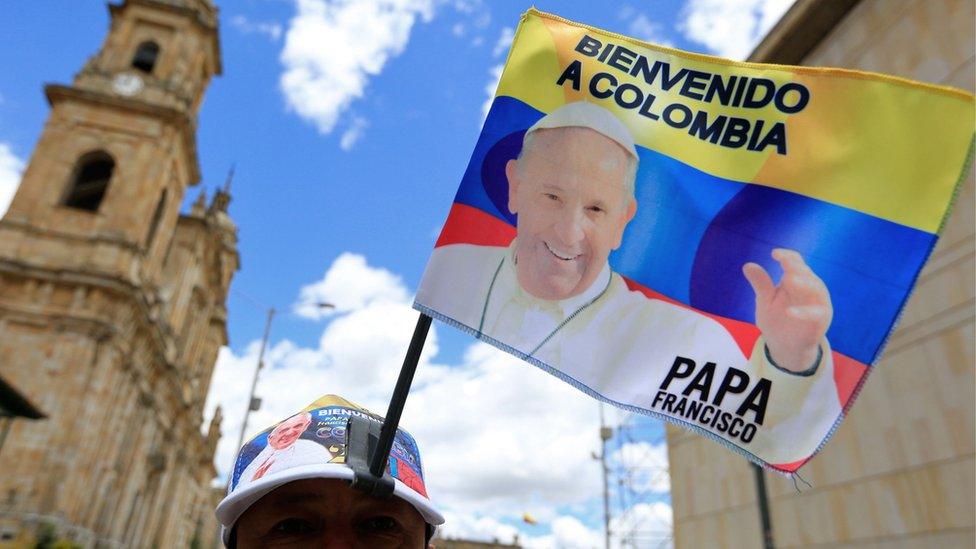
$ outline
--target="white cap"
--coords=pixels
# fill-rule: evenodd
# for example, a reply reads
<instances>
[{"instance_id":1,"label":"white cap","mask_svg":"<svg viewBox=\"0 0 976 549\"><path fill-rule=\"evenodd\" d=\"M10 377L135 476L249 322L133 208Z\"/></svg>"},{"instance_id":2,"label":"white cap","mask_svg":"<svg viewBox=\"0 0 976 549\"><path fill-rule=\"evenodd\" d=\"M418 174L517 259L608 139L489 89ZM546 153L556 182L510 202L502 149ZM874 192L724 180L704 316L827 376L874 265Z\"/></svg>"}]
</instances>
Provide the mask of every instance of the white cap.
<instances>
[{"instance_id":1,"label":"white cap","mask_svg":"<svg viewBox=\"0 0 976 549\"><path fill-rule=\"evenodd\" d=\"M217 506L215 513L222 527L222 538L225 545L229 542L230 533L238 519L251 505L276 488L297 480L316 478L353 480L353 470L345 463L346 443L346 422L350 415L370 416L379 421L380 417L353 403L334 395L325 395L297 414L264 431L245 444L239 451L227 495ZM410 503L431 527L443 524L444 518L427 497L418 447L414 439L405 430L398 428L386 470L395 480L393 495Z\"/></svg>"},{"instance_id":2,"label":"white cap","mask_svg":"<svg viewBox=\"0 0 976 549\"><path fill-rule=\"evenodd\" d=\"M628 153L636 159L639 159L631 133L627 128L612 112L598 105L584 101L578 101L563 105L545 116L539 120L527 130L526 135L541 129L552 129L566 127L579 127L591 129L615 141Z\"/></svg>"}]
</instances>

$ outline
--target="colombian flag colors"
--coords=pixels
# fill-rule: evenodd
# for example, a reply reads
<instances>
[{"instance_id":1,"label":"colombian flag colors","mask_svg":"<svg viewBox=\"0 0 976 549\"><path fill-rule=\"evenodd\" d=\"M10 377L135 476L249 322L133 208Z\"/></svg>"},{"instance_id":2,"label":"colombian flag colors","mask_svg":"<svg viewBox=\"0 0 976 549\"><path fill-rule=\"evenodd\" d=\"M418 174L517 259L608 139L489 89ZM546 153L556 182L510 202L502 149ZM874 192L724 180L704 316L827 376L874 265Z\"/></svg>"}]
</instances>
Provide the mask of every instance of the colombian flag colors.
<instances>
[{"instance_id":1,"label":"colombian flag colors","mask_svg":"<svg viewBox=\"0 0 976 549\"><path fill-rule=\"evenodd\" d=\"M748 358L760 334L754 323L756 297L742 273L743 263L758 262L777 280L783 270L768 254L773 247L795 249L829 289L835 315L827 333L840 411L820 447L839 424L881 351L944 224L958 188L970 169L974 134L974 97L967 92L886 75L839 69L745 63L679 51L596 29L531 9L522 18L493 103L437 245L508 246L516 234L516 215L509 211L505 164L519 155L526 130L546 114L577 100L594 103L612 112L632 134L640 162L636 182L637 215L626 227L621 247L609 256L610 267L623 278L630 290L702 314L722 324ZM781 471L793 472L813 455L781 464L741 449L751 458ZM609 402L654 414L646 406L617 401L590 387L580 387ZM522 357L547 369L560 370L559 365L538 363L533 355ZM418 308L428 309L418 296Z\"/></svg>"}]
</instances>

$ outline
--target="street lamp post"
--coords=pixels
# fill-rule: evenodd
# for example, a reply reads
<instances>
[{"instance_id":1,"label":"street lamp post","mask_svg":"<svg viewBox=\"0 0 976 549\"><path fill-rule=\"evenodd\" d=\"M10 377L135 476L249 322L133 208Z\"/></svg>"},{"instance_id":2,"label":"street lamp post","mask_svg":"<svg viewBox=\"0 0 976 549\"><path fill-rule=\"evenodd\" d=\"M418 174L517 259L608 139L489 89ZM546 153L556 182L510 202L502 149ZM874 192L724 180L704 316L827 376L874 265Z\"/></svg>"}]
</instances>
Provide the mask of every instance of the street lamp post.
<instances>
[{"instance_id":1,"label":"street lamp post","mask_svg":"<svg viewBox=\"0 0 976 549\"><path fill-rule=\"evenodd\" d=\"M239 450L243 445L244 440L249 420L250 412L256 411L260 408L261 400L255 397L256 388L260 373L264 366L264 356L268 341L272 322L277 311L274 307L270 307L267 312L267 316L260 348L257 365L254 374L248 400L248 406L245 412L241 428L237 445L235 449ZM319 302L314 305L320 309L331 309L335 307L332 303L323 302ZM231 477L229 474L228 483L230 482Z\"/></svg>"},{"instance_id":2,"label":"street lamp post","mask_svg":"<svg viewBox=\"0 0 976 549\"><path fill-rule=\"evenodd\" d=\"M276 311L274 307L270 307L268 311L256 369L253 378L248 400L248 406L245 413L236 449L240 449L243 445L243 441L248 424L250 412L257 410L260 406L260 402L255 402L255 392L260 372L264 365L264 355L268 340L272 321Z\"/></svg>"},{"instance_id":3,"label":"street lamp post","mask_svg":"<svg viewBox=\"0 0 976 549\"><path fill-rule=\"evenodd\" d=\"M613 435L613 429L606 425L604 415L604 407L603 403L599 403L601 452L598 458L601 464L603 483L604 528L604 545L606 549L609 549L611 536L609 494L609 489L608 484L609 478L609 468L607 460L607 444Z\"/></svg>"}]
</instances>

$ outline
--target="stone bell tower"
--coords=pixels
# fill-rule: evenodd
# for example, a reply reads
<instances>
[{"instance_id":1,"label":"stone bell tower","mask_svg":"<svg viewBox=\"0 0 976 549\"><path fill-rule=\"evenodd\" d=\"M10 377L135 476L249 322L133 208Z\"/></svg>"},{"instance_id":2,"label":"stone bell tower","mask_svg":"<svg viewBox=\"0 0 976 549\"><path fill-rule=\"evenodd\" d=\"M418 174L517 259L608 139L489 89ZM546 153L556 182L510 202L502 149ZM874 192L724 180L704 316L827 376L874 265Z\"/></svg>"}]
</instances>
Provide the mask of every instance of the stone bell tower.
<instances>
[{"instance_id":1,"label":"stone bell tower","mask_svg":"<svg viewBox=\"0 0 976 549\"><path fill-rule=\"evenodd\" d=\"M0 222L0 373L49 415L44 421L14 425L0 450L0 545L9 540L28 542L44 530L87 547L186 547L194 536L208 537L215 429L220 419L209 427L209 438L201 433L202 411L219 347L227 342L225 301L231 279L238 266L236 229L227 212L229 186L216 194L210 206L179 214L186 189L200 180L196 143L197 114L210 79L221 72L216 9L209 0L125 0L109 5L111 24L104 42L68 85L49 84L44 89L52 110L7 213Z\"/></svg>"},{"instance_id":2,"label":"stone bell tower","mask_svg":"<svg viewBox=\"0 0 976 549\"><path fill-rule=\"evenodd\" d=\"M77 74L72 85L48 85L44 90L53 109L5 219L8 228L31 227L33 237L47 241L56 233L60 241L72 248L75 260L108 273L141 278L158 267L177 216L180 202L187 187L200 179L195 139L197 114L207 83L221 70L215 10L208 0L129 0L120 5L110 5L111 27L101 48ZM66 244L72 239L85 242L79 250L78 243Z\"/></svg>"}]
</instances>

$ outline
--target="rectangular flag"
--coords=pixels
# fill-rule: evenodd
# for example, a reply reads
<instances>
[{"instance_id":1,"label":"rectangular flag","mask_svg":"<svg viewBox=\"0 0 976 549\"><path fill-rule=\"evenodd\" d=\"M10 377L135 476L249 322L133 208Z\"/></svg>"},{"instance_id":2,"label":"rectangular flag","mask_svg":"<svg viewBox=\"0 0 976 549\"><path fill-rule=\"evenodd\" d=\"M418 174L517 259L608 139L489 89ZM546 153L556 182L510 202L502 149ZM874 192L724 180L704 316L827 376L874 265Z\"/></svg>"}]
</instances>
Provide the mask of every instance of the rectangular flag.
<instances>
[{"instance_id":1,"label":"rectangular flag","mask_svg":"<svg viewBox=\"0 0 976 549\"><path fill-rule=\"evenodd\" d=\"M973 154L974 98L964 91L859 71L743 63L666 48L590 27L531 9L522 18L489 113L418 291L414 307L535 365L604 402L671 421L722 442L756 462L790 474L820 449L845 415L878 356L935 242Z\"/></svg>"}]
</instances>

